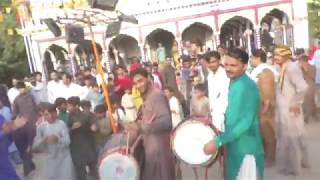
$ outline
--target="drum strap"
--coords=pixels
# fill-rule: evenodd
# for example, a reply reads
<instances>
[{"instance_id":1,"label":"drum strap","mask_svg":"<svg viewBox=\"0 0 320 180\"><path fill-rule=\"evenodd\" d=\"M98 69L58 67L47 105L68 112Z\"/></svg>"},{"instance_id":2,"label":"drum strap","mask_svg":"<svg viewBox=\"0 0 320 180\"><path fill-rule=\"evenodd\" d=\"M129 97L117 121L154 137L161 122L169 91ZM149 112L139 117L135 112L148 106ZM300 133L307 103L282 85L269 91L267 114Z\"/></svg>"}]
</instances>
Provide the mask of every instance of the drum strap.
<instances>
[{"instance_id":1,"label":"drum strap","mask_svg":"<svg viewBox=\"0 0 320 180\"><path fill-rule=\"evenodd\" d=\"M192 170L193 168L194 177L195 175L195 180L198 180L198 177L197 168L193 167Z\"/></svg>"},{"instance_id":2,"label":"drum strap","mask_svg":"<svg viewBox=\"0 0 320 180\"><path fill-rule=\"evenodd\" d=\"M205 180L209 180L209 169L207 166L205 169ZM198 180L198 177L197 168L194 167L193 169L192 167L194 175L196 180Z\"/></svg>"}]
</instances>

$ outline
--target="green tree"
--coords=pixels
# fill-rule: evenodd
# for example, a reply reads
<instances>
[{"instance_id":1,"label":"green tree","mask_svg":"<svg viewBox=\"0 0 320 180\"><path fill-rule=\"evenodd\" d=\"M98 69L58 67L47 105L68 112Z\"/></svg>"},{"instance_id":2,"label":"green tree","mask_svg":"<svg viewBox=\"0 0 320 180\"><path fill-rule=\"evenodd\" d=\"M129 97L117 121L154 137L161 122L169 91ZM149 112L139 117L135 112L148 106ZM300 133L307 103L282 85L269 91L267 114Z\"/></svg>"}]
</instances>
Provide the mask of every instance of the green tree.
<instances>
[{"instance_id":1,"label":"green tree","mask_svg":"<svg viewBox=\"0 0 320 180\"><path fill-rule=\"evenodd\" d=\"M320 0L309 0L308 3L308 11L309 29L310 39L320 38Z\"/></svg>"},{"instance_id":2,"label":"green tree","mask_svg":"<svg viewBox=\"0 0 320 180\"><path fill-rule=\"evenodd\" d=\"M17 15L17 11L11 4L11 0L0 0L0 9L2 13L3 20L0 24L0 82L3 83L10 84L11 79L14 77L22 78L29 74L28 62L25 48L24 43L23 37L15 32L15 29L19 27L19 24L16 19ZM11 8L10 12L6 12L6 8Z\"/></svg>"}]
</instances>

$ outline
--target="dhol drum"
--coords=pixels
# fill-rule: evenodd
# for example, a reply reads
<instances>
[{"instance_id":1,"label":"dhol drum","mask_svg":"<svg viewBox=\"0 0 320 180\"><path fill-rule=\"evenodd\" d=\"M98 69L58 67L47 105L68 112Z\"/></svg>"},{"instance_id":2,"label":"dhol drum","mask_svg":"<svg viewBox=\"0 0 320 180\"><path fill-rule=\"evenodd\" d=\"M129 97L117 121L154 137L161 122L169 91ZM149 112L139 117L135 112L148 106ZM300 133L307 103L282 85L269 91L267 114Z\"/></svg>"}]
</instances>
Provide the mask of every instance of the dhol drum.
<instances>
[{"instance_id":1,"label":"dhol drum","mask_svg":"<svg viewBox=\"0 0 320 180\"><path fill-rule=\"evenodd\" d=\"M143 155L142 144L141 138L139 138L132 144L128 144L127 138L127 134L114 134L106 144L102 152L99 157L98 170L99 176L101 180L138 180L140 177L140 168L142 160Z\"/></svg>"},{"instance_id":2,"label":"dhol drum","mask_svg":"<svg viewBox=\"0 0 320 180\"><path fill-rule=\"evenodd\" d=\"M181 161L191 166L196 167L204 167L208 166L213 163L216 158L218 153L210 155L206 155L203 150L205 144L211 140L215 137L217 133L211 127L200 121L196 120L187 120L178 126L175 130L171 138L171 145L174 153L177 158Z\"/></svg>"}]
</instances>

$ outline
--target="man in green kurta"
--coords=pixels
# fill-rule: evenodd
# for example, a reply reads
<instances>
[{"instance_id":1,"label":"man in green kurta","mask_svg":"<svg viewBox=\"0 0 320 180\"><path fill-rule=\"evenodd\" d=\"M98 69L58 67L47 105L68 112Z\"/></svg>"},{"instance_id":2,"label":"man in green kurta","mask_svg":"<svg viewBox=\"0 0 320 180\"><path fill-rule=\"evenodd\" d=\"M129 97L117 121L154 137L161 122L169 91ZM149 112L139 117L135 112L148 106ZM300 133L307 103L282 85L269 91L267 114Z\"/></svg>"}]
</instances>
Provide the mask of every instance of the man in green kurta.
<instances>
[{"instance_id":1,"label":"man in green kurta","mask_svg":"<svg viewBox=\"0 0 320 180\"><path fill-rule=\"evenodd\" d=\"M263 179L264 173L263 146L260 132L259 117L259 111L260 97L258 89L255 83L245 73L249 57L247 53L240 49L234 49L228 52L225 62L225 68L228 76L231 80L228 97L228 105L225 117L225 132L219 135L205 145L204 150L206 154L211 154L216 152L218 148L226 145L227 151L225 165L226 171L226 175L225 179L230 180L259 179Z\"/></svg>"}]
</instances>

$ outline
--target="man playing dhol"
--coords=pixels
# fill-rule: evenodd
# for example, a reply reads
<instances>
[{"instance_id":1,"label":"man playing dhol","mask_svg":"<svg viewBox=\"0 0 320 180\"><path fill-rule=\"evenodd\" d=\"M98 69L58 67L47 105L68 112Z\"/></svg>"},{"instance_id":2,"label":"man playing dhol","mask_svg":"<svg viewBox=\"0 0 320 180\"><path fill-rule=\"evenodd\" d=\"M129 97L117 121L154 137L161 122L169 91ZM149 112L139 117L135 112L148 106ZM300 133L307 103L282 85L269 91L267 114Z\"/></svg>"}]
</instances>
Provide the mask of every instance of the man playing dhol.
<instances>
[{"instance_id":1,"label":"man playing dhol","mask_svg":"<svg viewBox=\"0 0 320 180\"><path fill-rule=\"evenodd\" d=\"M218 149L224 145L227 147L226 162L225 166L226 170L225 179L232 180L241 179L239 180L248 179L263 179L264 173L264 165L262 141L260 132L259 115L259 110L260 98L259 91L254 81L249 78L245 73L249 58L247 52L237 48L228 52L225 63L225 68L228 76L231 80L229 89L227 110L225 116L225 130L222 134L215 137L213 141L208 142L204 147L204 152L207 154L214 154Z\"/></svg>"}]
</instances>

